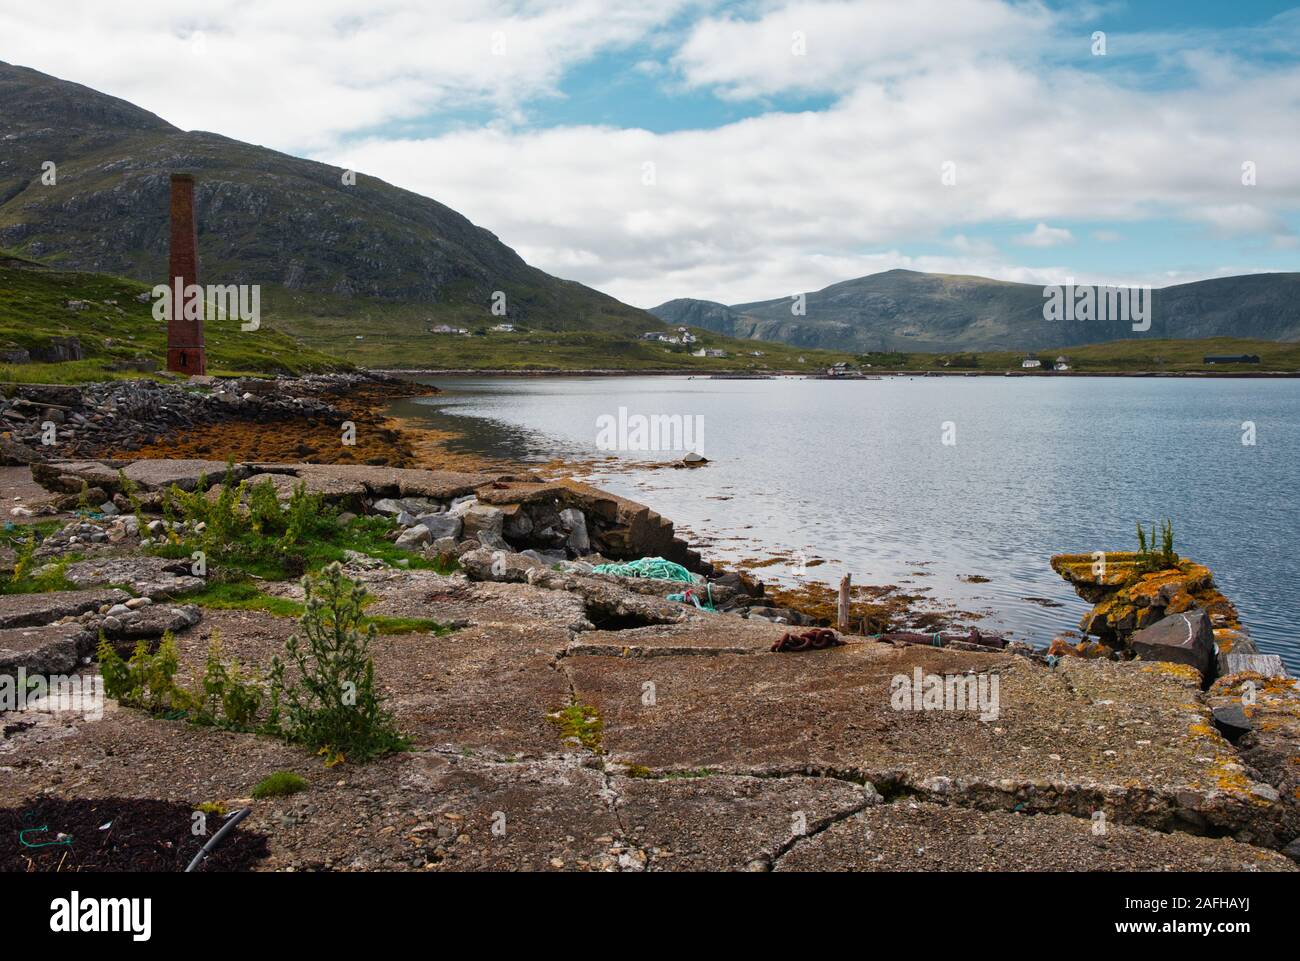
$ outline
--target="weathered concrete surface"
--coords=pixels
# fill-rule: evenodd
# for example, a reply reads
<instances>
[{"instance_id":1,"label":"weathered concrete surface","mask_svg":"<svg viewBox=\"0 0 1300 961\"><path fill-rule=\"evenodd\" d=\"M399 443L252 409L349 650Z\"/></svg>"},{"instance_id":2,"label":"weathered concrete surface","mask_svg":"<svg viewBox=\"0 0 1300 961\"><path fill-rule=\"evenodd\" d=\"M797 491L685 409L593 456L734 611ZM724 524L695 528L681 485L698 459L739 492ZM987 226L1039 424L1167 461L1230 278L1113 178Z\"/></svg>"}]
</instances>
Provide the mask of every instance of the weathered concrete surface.
<instances>
[{"instance_id":1,"label":"weathered concrete surface","mask_svg":"<svg viewBox=\"0 0 1300 961\"><path fill-rule=\"evenodd\" d=\"M122 487L120 474L139 489L149 491L167 489L175 485L186 491L195 490L203 479L207 484L220 483L227 474L228 466L225 461L194 459L184 460L141 459L130 461L54 461L31 464L32 477L48 489L59 490L59 477L71 476L112 493L120 492ZM249 475L246 465L236 464L232 468L235 481L243 480Z\"/></svg>"},{"instance_id":2,"label":"weathered concrete surface","mask_svg":"<svg viewBox=\"0 0 1300 961\"><path fill-rule=\"evenodd\" d=\"M96 610L103 605L122 603L131 596L120 589L91 589L37 594L0 595L0 628L35 626L48 624L64 617L77 616L88 611Z\"/></svg>"},{"instance_id":3,"label":"weathered concrete surface","mask_svg":"<svg viewBox=\"0 0 1300 961\"><path fill-rule=\"evenodd\" d=\"M494 482L503 475L452 471L424 470L357 465L328 465L257 463L250 465L255 471L286 474L323 484L340 481L362 485L371 497L422 497L434 499L447 499L472 494L477 487Z\"/></svg>"},{"instance_id":4,"label":"weathered concrete surface","mask_svg":"<svg viewBox=\"0 0 1300 961\"><path fill-rule=\"evenodd\" d=\"M571 703L567 677L556 668L552 651L567 635L552 628L541 640L536 629L496 625L467 628L442 637L404 635L387 638L375 647L376 671L389 667L386 677L404 676L406 683L393 696L390 704L403 728L420 743L446 749L467 749L511 757L535 757L558 752L562 748L559 732L547 716ZM390 671L399 664L406 669L400 676ZM410 672L418 662L418 673Z\"/></svg>"},{"instance_id":5,"label":"weathered concrete surface","mask_svg":"<svg viewBox=\"0 0 1300 961\"><path fill-rule=\"evenodd\" d=\"M868 808L796 843L774 866L781 871L1294 871L1296 866L1280 853L1228 840L1162 833L1139 827L1063 815L1030 815L975 810L907 800Z\"/></svg>"},{"instance_id":6,"label":"weathered concrete surface","mask_svg":"<svg viewBox=\"0 0 1300 961\"><path fill-rule=\"evenodd\" d=\"M369 492L360 482L313 472L300 476L282 473L270 473L261 472L252 474L246 479L250 488L260 484L270 483L276 488L278 500L288 500L298 488L303 488L307 493L321 496L329 502L351 505L357 504ZM210 498L218 495L218 489L210 491Z\"/></svg>"},{"instance_id":7,"label":"weathered concrete surface","mask_svg":"<svg viewBox=\"0 0 1300 961\"><path fill-rule=\"evenodd\" d=\"M93 643L94 635L86 631L77 623L36 627L0 629L0 675L16 675L20 668L25 669L28 675L41 674L65 674L74 671L80 658Z\"/></svg>"},{"instance_id":8,"label":"weathered concrete surface","mask_svg":"<svg viewBox=\"0 0 1300 961\"><path fill-rule=\"evenodd\" d=\"M378 686L414 750L370 764L326 768L309 751L262 736L218 731L110 705L99 722L32 712L6 719L0 745L0 806L12 807L40 791L71 797L122 796L243 805L257 782L275 770L297 771L310 783L301 795L256 802L250 827L271 836L270 869L548 870L1094 868L1215 870L1288 867L1271 848L1295 843L1298 740L1292 736L1292 696L1279 687L1235 749L1209 720L1215 697L1241 698L1241 691L1201 693L1194 672L1178 664L1064 661L1054 669L1008 652L973 653L862 642L817 653L771 654L783 626L705 613L658 596L659 586L543 570L529 583L500 583L400 569L354 554L347 568L374 596L367 613L460 625L451 635L425 632L377 637L373 649ZM177 634L182 684L198 677L212 637L220 633L225 656L264 671L296 627L294 620L256 611L207 610L196 628ZM975 712L894 710L892 679L921 674L997 676L998 717L981 721ZM39 625L127 598L105 590L0 598L0 620ZM166 568L100 555L72 566L77 575L144 587ZM588 749L565 741L553 713L574 702L596 709L601 722ZM300 598L296 583L262 584L269 593ZM1105 814L1108 834L1093 835L1093 812ZM1192 836L1226 834L1261 847ZM868 829L888 842L859 844Z\"/></svg>"},{"instance_id":9,"label":"weathered concrete surface","mask_svg":"<svg viewBox=\"0 0 1300 961\"><path fill-rule=\"evenodd\" d=\"M881 801L872 788L827 778L795 777L774 779L726 776L704 776L672 779L612 778L610 784L616 796L615 809L630 846L624 865L662 871L723 871L768 870L787 849L801 838L824 829L836 821Z\"/></svg>"},{"instance_id":10,"label":"weathered concrete surface","mask_svg":"<svg viewBox=\"0 0 1300 961\"><path fill-rule=\"evenodd\" d=\"M771 648L790 628L762 622L751 622L729 615L693 616L683 623L659 625L615 631L590 631L578 634L566 648L570 656L591 655L626 657L656 657L681 655L752 654L770 652Z\"/></svg>"},{"instance_id":11,"label":"weathered concrete surface","mask_svg":"<svg viewBox=\"0 0 1300 961\"><path fill-rule=\"evenodd\" d=\"M575 656L563 660L579 701L596 707L604 721L604 746L611 761L662 772L710 769L738 773L837 773L938 798L958 796L972 806L1089 815L1099 808L1115 819L1164 828L1238 830L1266 839L1275 804L1259 794L1230 745L1210 725L1208 708L1198 699L1199 675L1185 667L1066 660L1054 670L1009 654L980 654L863 643L820 652L639 659ZM918 667L924 675L975 672L998 675L1000 712L997 720L983 721L975 711L898 711L891 706L891 682L895 675L910 679ZM646 682L654 684L654 706L642 701Z\"/></svg>"},{"instance_id":12,"label":"weathered concrete surface","mask_svg":"<svg viewBox=\"0 0 1300 961\"><path fill-rule=\"evenodd\" d=\"M542 623L510 623L496 622L439 636L426 633L379 635L371 645L377 683L400 727L419 747L486 752L503 757L536 757L560 752L563 747L558 729L547 715L571 703L567 677L555 667L555 657L568 641L568 631ZM199 629L177 639L183 660L194 673L199 670L211 636L219 633L224 654L265 672L274 654L283 654L284 641L296 630L296 621L260 612L208 610Z\"/></svg>"},{"instance_id":13,"label":"weathered concrete surface","mask_svg":"<svg viewBox=\"0 0 1300 961\"><path fill-rule=\"evenodd\" d=\"M1251 729L1235 744L1250 775L1271 786L1276 792L1282 808L1279 831L1284 846L1294 859L1300 862L1300 683L1294 679L1244 673L1218 679L1208 693L1207 701L1214 708L1238 708L1245 714Z\"/></svg>"}]
</instances>

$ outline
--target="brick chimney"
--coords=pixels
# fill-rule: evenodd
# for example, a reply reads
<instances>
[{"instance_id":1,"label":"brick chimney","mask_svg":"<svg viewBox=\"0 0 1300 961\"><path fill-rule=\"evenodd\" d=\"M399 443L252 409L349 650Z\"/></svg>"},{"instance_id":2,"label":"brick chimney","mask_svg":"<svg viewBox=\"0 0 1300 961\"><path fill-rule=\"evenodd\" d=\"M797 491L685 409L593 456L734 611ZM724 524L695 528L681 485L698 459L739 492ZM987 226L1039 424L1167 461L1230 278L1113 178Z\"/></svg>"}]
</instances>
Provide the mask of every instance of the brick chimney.
<instances>
[{"instance_id":1,"label":"brick chimney","mask_svg":"<svg viewBox=\"0 0 1300 961\"><path fill-rule=\"evenodd\" d=\"M184 319L184 297L176 297L178 287L182 294L187 286L198 283L197 231L194 203L194 177L188 174L172 174L171 179L170 216L170 249L168 283L172 290L171 312L168 321L167 370L189 376L206 374L203 320L188 320Z\"/></svg>"}]
</instances>

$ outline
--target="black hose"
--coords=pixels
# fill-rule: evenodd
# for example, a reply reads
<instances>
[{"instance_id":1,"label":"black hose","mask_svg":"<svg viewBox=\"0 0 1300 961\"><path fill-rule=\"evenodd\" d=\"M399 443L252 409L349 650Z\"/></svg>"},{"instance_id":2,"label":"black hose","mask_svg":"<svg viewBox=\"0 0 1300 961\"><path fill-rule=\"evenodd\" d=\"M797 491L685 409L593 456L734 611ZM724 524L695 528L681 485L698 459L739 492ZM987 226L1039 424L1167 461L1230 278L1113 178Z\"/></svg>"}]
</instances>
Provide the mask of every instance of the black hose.
<instances>
[{"instance_id":1,"label":"black hose","mask_svg":"<svg viewBox=\"0 0 1300 961\"><path fill-rule=\"evenodd\" d=\"M184 873L193 872L196 868L218 845L233 829L240 822L252 813L251 807L245 807L231 815L214 836L206 843L189 864Z\"/></svg>"}]
</instances>

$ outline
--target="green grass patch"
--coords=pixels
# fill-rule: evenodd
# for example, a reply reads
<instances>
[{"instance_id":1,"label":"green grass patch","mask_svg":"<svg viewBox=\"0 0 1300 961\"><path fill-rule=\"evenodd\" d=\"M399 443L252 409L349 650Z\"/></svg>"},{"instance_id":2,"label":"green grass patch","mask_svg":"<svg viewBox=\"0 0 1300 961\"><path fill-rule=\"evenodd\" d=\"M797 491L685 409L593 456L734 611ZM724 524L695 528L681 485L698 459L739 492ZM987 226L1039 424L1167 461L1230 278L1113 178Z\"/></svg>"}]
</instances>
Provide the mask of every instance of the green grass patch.
<instances>
[{"instance_id":1,"label":"green grass patch","mask_svg":"<svg viewBox=\"0 0 1300 961\"><path fill-rule=\"evenodd\" d=\"M46 269L23 269L0 262L0 350L26 349L36 356L59 338L77 337L85 354L85 359L58 363L39 362L0 365L0 381L23 383L73 383L154 376L138 369L141 362L151 360L164 367L166 324L153 319L153 301L141 302L138 298L151 290L149 285L109 275ZM305 345L264 321L259 331L242 332L239 319L233 317L206 322L205 336L210 374L232 374L236 372L297 374L351 366ZM68 302L83 302L84 309L69 309Z\"/></svg>"},{"instance_id":2,"label":"green grass patch","mask_svg":"<svg viewBox=\"0 0 1300 961\"><path fill-rule=\"evenodd\" d=\"M214 580L202 588L182 595L178 600L211 609L229 610L260 611L283 617L301 617L305 610L304 604L291 599L270 595L263 592L253 580L229 581ZM361 627L373 625L377 633L383 635L395 635L415 633L430 633L440 635L451 633L452 629L430 618L400 617L378 615L363 617ZM373 603L373 598L367 597L366 604Z\"/></svg>"},{"instance_id":3,"label":"green grass patch","mask_svg":"<svg viewBox=\"0 0 1300 961\"><path fill-rule=\"evenodd\" d=\"M185 593L177 599L210 609L227 610L261 611L284 617L299 617L304 611L303 605L291 599L272 596L264 593L251 581L213 581L198 590Z\"/></svg>"},{"instance_id":4,"label":"green grass patch","mask_svg":"<svg viewBox=\"0 0 1300 961\"><path fill-rule=\"evenodd\" d=\"M306 779L295 773L287 771L277 771L262 780L252 789L252 797L259 800L274 797L287 796L306 790L309 785Z\"/></svg>"},{"instance_id":5,"label":"green grass patch","mask_svg":"<svg viewBox=\"0 0 1300 961\"><path fill-rule=\"evenodd\" d=\"M1203 339L1133 339L1047 350L928 353L924 352L876 352L856 355L855 362L864 369L869 364L872 370L891 371L1002 372L1022 370L1022 362L1027 356L1041 360L1041 370L1050 373L1057 358L1064 355L1072 371L1090 373L1207 373L1300 372L1300 344L1240 338L1220 337ZM1205 356L1257 355L1260 359L1260 364L1205 364Z\"/></svg>"}]
</instances>

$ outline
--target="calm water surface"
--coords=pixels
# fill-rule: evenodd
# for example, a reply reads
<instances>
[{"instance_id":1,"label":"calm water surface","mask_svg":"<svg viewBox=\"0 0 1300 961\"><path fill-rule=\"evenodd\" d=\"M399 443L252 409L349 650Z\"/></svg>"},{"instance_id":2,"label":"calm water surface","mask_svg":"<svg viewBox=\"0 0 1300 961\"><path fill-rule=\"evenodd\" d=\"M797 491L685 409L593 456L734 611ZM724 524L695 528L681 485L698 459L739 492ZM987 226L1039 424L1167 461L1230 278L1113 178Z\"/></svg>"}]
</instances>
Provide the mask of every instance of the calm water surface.
<instances>
[{"instance_id":1,"label":"calm water surface","mask_svg":"<svg viewBox=\"0 0 1300 961\"><path fill-rule=\"evenodd\" d=\"M392 412L463 433L457 449L514 459L597 458L597 419L626 407L630 414L703 415L705 468L694 470L648 469L638 465L681 457L677 453L617 453L616 470L598 469L591 475L602 487L650 505L705 545L706 556L727 561L793 552L828 560L805 575L831 583L849 571L857 584L899 584L968 611L991 612L980 623L1041 644L1076 624L1087 606L1048 566L1053 552L1135 548L1135 522L1173 518L1178 552L1209 565L1264 651L1282 654L1293 672L1300 670L1300 502L1300 381L1098 378L886 378L878 381L720 380L680 377L434 378L444 394L397 402ZM1255 424L1255 446L1241 443L1247 420ZM762 573L789 581L790 569L778 566ZM989 577L989 583L965 583L963 574ZM946 421L957 442L942 444Z\"/></svg>"}]
</instances>

